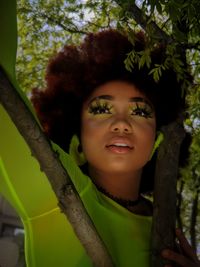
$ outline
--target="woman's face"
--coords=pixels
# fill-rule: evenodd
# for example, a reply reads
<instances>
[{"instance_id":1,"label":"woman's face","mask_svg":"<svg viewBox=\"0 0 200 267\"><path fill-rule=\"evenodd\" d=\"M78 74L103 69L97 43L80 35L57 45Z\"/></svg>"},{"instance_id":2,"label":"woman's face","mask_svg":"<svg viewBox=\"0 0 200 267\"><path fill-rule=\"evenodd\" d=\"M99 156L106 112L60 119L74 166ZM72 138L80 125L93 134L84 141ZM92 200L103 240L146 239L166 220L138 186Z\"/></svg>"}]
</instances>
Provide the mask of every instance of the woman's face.
<instances>
[{"instance_id":1,"label":"woman's face","mask_svg":"<svg viewBox=\"0 0 200 267\"><path fill-rule=\"evenodd\" d=\"M122 174L129 173L136 171L140 171L150 158L155 139L156 122L153 107L146 97L132 84L121 81L111 81L97 88L83 105L81 121L81 140L82 148L88 162L90 168L94 171L102 173Z\"/></svg>"}]
</instances>

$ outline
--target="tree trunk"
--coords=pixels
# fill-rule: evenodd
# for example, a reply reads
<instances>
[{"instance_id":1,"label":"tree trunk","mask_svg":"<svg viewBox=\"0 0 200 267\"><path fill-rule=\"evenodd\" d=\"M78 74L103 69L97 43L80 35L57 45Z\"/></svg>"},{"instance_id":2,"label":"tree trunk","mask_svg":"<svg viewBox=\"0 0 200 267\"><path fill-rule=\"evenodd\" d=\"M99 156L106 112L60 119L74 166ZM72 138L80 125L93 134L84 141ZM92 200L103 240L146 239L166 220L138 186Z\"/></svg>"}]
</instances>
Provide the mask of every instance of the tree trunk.
<instances>
[{"instance_id":1,"label":"tree trunk","mask_svg":"<svg viewBox=\"0 0 200 267\"><path fill-rule=\"evenodd\" d=\"M174 249L175 245L174 240L175 240L174 233L175 229L176 213L176 183L178 171L179 153L180 146L185 134L182 122L182 119L180 115L180 119L162 128L164 135L164 142L162 143L158 153L158 157L156 167L155 181L154 198L154 211L153 215L152 236L152 267L162 267L169 262L163 259L160 254L163 249L168 248Z\"/></svg>"},{"instance_id":2,"label":"tree trunk","mask_svg":"<svg viewBox=\"0 0 200 267\"><path fill-rule=\"evenodd\" d=\"M71 224L75 232L85 249L95 267L112 267L113 265L106 249L101 239L98 235L95 228L88 215L66 171L59 160L58 155L53 150L50 144L31 113L20 97L15 89L11 84L1 68L0 69L0 102L4 107L30 148L33 155L38 160L42 170L46 174L59 202L59 205Z\"/></svg>"},{"instance_id":3,"label":"tree trunk","mask_svg":"<svg viewBox=\"0 0 200 267\"><path fill-rule=\"evenodd\" d=\"M185 135L185 132L183 128L183 121L182 114L179 114L180 116L178 120L163 128L162 130L165 136L164 142L161 145L158 155L155 178L154 199L154 209L152 231L152 254L151 267L162 267L169 262L165 260L159 255L163 248L174 248L175 244L175 237L176 207L176 183L178 172L179 154L180 146ZM166 33L153 21L141 10L137 6L134 2L127 0L128 1L120 0L115 0L124 10L130 14L134 19L146 32L148 28L151 28L151 34L153 35L155 40L169 44L172 42L172 38Z\"/></svg>"}]
</instances>

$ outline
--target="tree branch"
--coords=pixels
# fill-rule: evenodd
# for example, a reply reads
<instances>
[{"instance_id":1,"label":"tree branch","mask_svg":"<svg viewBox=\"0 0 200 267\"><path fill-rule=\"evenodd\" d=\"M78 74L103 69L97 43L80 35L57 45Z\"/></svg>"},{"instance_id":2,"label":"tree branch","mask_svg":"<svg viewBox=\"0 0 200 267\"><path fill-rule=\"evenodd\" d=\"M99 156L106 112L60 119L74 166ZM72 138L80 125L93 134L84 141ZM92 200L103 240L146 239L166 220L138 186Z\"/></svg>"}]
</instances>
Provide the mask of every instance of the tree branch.
<instances>
[{"instance_id":1,"label":"tree branch","mask_svg":"<svg viewBox=\"0 0 200 267\"><path fill-rule=\"evenodd\" d=\"M57 155L53 150L48 140L38 125L32 114L24 103L15 89L11 84L1 67L0 70L0 102L6 110L21 134L24 138L31 150L33 155L37 158L42 169L46 174L59 202L59 205L71 224L76 234L83 245L92 262L94 267L112 267L113 265L103 243L97 233L96 230L75 190L75 189L66 171L59 160Z\"/></svg>"},{"instance_id":2,"label":"tree branch","mask_svg":"<svg viewBox=\"0 0 200 267\"><path fill-rule=\"evenodd\" d=\"M48 16L48 15L41 12L37 12L39 13L37 14L39 18L41 17L45 19L49 22L51 22L57 26L58 26L64 30L68 32L73 34L76 33L83 34L87 34L87 32L79 29L78 30L77 26L72 23L71 24L73 25L74 29L69 27L68 27L61 22L60 20L53 18L50 16Z\"/></svg>"},{"instance_id":3,"label":"tree branch","mask_svg":"<svg viewBox=\"0 0 200 267\"><path fill-rule=\"evenodd\" d=\"M47 22L51 22L54 26L58 26L63 30L68 32L72 34L87 34L87 32L82 30L78 29L76 25L71 22L70 23L73 27L73 28L68 27L64 24L61 21L61 20L54 18L46 13L43 12L38 10L39 9L33 9L22 7L24 8L18 8L18 12L25 13L23 12L29 13L33 13L33 15L39 18L41 18L41 17L47 21ZM28 17L27 20L28 22ZM69 21L67 22L69 23Z\"/></svg>"},{"instance_id":4,"label":"tree branch","mask_svg":"<svg viewBox=\"0 0 200 267\"><path fill-rule=\"evenodd\" d=\"M174 235L176 216L176 183L178 172L179 154L180 146L185 136L185 132L183 126L183 119L181 115L178 120L173 122L167 126L165 126L161 129L164 134L164 142L162 143L158 153L158 157L156 165L155 183L154 200L154 212L153 216L152 237L152 267L161 267L168 262L161 257L160 252L165 248L169 248L174 249L175 245L174 244L175 237Z\"/></svg>"},{"instance_id":5,"label":"tree branch","mask_svg":"<svg viewBox=\"0 0 200 267\"><path fill-rule=\"evenodd\" d=\"M123 8L123 10L127 11L134 20L146 31L147 31L147 26L152 28L152 36L156 39L160 40L162 42L168 43L172 42L172 40L170 36L161 29L159 27L154 21L151 21L151 18L142 12L142 11L133 1L115 0L115 2Z\"/></svg>"}]
</instances>

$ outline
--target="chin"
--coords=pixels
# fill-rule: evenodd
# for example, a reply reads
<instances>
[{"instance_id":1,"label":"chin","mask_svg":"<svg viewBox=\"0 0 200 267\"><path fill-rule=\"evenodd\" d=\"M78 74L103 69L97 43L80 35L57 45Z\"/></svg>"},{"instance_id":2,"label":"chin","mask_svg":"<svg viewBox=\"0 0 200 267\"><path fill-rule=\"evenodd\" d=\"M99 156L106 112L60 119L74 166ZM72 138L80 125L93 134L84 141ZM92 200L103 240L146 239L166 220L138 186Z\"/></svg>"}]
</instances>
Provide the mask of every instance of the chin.
<instances>
[{"instance_id":1,"label":"chin","mask_svg":"<svg viewBox=\"0 0 200 267\"><path fill-rule=\"evenodd\" d=\"M103 171L107 173L112 173L112 174L116 173L117 174L134 173L135 171L139 171L141 168L138 166L133 166L133 164L124 164L121 162L122 163L116 162L112 164L107 164L106 162L106 167L104 164L104 168L101 168L105 170Z\"/></svg>"},{"instance_id":2,"label":"chin","mask_svg":"<svg viewBox=\"0 0 200 267\"><path fill-rule=\"evenodd\" d=\"M101 161L99 158L94 160L94 158L90 161L88 160L89 165L93 170L94 171L106 173L111 175L114 174L118 175L135 173L136 172L141 171L146 162L145 160L135 161L137 160L131 159L127 160L126 158L124 161L124 158L119 156L118 159L116 156L114 159L108 158L101 158Z\"/></svg>"}]
</instances>

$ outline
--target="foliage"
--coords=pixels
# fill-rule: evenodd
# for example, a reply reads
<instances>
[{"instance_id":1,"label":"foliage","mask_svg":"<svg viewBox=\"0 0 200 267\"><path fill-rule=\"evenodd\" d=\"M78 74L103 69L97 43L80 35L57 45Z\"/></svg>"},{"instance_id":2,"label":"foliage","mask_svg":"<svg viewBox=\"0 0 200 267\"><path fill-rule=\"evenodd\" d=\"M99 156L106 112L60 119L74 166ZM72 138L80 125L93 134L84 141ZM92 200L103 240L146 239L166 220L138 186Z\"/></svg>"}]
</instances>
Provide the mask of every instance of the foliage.
<instances>
[{"instance_id":1,"label":"foliage","mask_svg":"<svg viewBox=\"0 0 200 267\"><path fill-rule=\"evenodd\" d=\"M44 80L44 73L47 62L50 57L67 43L79 43L87 32L94 32L100 29L105 29L105 28L120 26L123 21L120 13L121 11L114 2L110 5L107 1L84 1L72 0L68 1L60 0L52 1L54 0L44 1L40 0L36 1L26 0L18 0L18 33L19 31L18 47L17 68L18 80L23 90L29 92L34 87L42 87Z\"/></svg>"}]
</instances>

